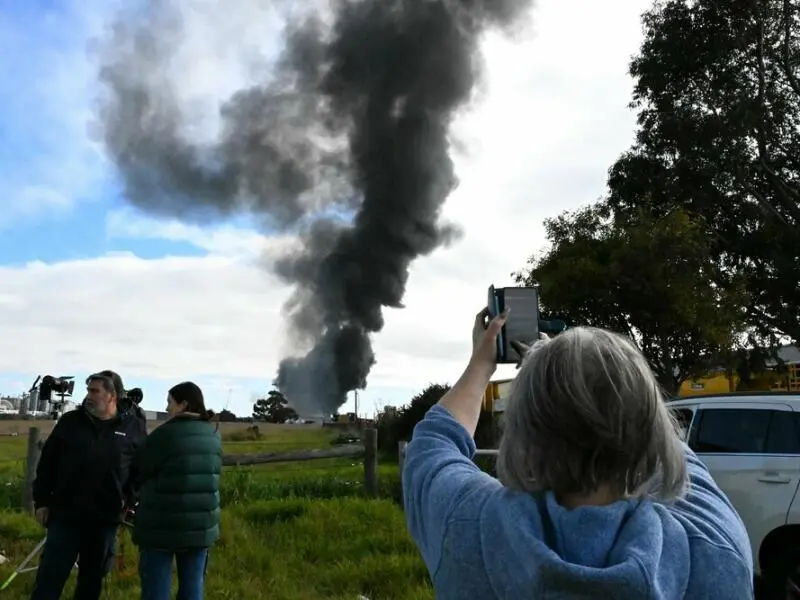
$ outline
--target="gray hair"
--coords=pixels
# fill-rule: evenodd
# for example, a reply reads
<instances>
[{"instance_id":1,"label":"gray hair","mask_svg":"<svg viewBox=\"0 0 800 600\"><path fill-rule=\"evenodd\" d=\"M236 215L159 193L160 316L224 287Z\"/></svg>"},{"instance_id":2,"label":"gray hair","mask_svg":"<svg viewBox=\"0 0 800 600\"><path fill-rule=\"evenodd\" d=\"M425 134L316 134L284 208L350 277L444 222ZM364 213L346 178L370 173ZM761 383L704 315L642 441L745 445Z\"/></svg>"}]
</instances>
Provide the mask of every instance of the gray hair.
<instances>
[{"instance_id":1,"label":"gray hair","mask_svg":"<svg viewBox=\"0 0 800 600\"><path fill-rule=\"evenodd\" d=\"M538 342L527 355L514 382L504 417L505 423L497 464L498 477L508 488L529 492L551 490L558 494L589 494L604 485L622 495L651 495L660 500L669 501L680 497L685 490L687 474L684 450L678 435L677 423L665 404L662 391L644 356L629 339L602 329L578 327L570 329L551 339Z\"/></svg>"},{"instance_id":2,"label":"gray hair","mask_svg":"<svg viewBox=\"0 0 800 600\"><path fill-rule=\"evenodd\" d=\"M125 394L124 385L121 378L116 372L109 370L105 370L93 374L86 378L86 382L87 386L91 381L99 381L106 392L115 394L118 400L124 397Z\"/></svg>"}]
</instances>

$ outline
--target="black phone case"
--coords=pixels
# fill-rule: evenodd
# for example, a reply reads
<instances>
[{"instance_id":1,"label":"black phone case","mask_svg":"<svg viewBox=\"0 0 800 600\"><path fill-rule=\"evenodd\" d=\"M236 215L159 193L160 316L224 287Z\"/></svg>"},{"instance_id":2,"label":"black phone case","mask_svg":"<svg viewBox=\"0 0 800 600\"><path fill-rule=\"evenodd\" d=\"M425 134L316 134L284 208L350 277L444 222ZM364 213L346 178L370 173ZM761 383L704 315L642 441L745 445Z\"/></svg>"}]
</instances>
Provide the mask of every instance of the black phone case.
<instances>
[{"instance_id":1,"label":"black phone case","mask_svg":"<svg viewBox=\"0 0 800 600\"><path fill-rule=\"evenodd\" d=\"M490 319L492 319L502 312L503 308L500 295L493 284L489 287L487 307L488 306ZM500 332L496 340L497 348L497 363L505 363L507 360L507 351L505 339L505 327L503 327Z\"/></svg>"},{"instance_id":2,"label":"black phone case","mask_svg":"<svg viewBox=\"0 0 800 600\"><path fill-rule=\"evenodd\" d=\"M492 284L489 288L488 299L488 309L492 318L505 310L507 305L511 305L511 312L507 321L497 338L497 364L516 364L522 359L509 343L509 326L511 324L515 340L530 345L539 339L539 322L538 289L530 287L522 288L495 288ZM509 294L508 303L505 297Z\"/></svg>"}]
</instances>

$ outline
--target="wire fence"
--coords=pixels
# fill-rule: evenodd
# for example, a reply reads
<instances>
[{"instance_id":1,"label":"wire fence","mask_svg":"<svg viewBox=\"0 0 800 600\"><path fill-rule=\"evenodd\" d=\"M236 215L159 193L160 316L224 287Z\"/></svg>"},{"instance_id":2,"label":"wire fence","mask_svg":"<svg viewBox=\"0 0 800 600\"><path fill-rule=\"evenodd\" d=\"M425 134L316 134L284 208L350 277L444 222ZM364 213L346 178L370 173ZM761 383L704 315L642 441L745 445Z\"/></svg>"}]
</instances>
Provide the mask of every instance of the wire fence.
<instances>
[{"instance_id":1,"label":"wire fence","mask_svg":"<svg viewBox=\"0 0 800 600\"><path fill-rule=\"evenodd\" d=\"M0 470L17 465L23 465L27 457L27 450L28 436L26 431L26 435L6 435L0 436Z\"/></svg>"},{"instance_id":2,"label":"wire fence","mask_svg":"<svg viewBox=\"0 0 800 600\"><path fill-rule=\"evenodd\" d=\"M246 454L256 452L286 452L296 450L325 449L329 449L340 446L329 442L314 443L312 444L301 442L267 441L242 442L234 441L223 441L224 450L226 454Z\"/></svg>"},{"instance_id":3,"label":"wire fence","mask_svg":"<svg viewBox=\"0 0 800 600\"><path fill-rule=\"evenodd\" d=\"M226 441L223 462L226 471L221 492L225 503L235 504L251 500L265 500L301 496L327 498L361 494L376 498L381 492L378 472L377 431L368 429L362 432L361 444L332 444L331 432L318 432L292 439L284 435L271 439L250 439ZM7 484L0 494L0 508L9 503L11 495L21 499L24 511L32 510L32 485L39 456L45 440L32 428L30 436L11 441L0 439L0 481L5 480Z\"/></svg>"}]
</instances>

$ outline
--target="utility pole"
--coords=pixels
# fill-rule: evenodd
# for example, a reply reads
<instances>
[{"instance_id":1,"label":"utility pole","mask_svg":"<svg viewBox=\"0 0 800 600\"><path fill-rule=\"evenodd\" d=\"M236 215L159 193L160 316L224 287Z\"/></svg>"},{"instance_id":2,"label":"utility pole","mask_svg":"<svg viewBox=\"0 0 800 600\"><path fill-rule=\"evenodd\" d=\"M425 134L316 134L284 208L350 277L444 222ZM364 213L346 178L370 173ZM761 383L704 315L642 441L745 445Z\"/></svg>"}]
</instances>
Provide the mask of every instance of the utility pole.
<instances>
[{"instance_id":1,"label":"utility pole","mask_svg":"<svg viewBox=\"0 0 800 600\"><path fill-rule=\"evenodd\" d=\"M358 395L358 390L354 390L355 415L357 425L359 422L360 424L359 416Z\"/></svg>"}]
</instances>

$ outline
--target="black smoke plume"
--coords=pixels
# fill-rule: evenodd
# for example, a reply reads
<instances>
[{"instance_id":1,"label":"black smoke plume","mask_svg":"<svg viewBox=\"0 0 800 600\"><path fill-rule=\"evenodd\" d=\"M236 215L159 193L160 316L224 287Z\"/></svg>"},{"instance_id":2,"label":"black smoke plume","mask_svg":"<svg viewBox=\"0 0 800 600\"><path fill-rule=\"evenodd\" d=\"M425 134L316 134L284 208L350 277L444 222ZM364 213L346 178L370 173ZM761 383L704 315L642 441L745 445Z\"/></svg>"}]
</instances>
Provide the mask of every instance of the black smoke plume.
<instances>
[{"instance_id":1,"label":"black smoke plume","mask_svg":"<svg viewBox=\"0 0 800 600\"><path fill-rule=\"evenodd\" d=\"M375 360L369 335L383 328L383 307L401 307L411 262L458 236L457 228L440 223L440 210L455 184L448 131L456 112L470 100L480 71L479 46L481 34L490 27L510 28L528 9L531 0L334 0L329 20L310 11L290 19L284 34L284 49L269 79L235 93L221 109L221 131L215 144L193 144L186 136L187 120L167 71L170 58L182 41L180 1L147 0L137 14L120 19L102 53L100 77L105 89L99 114L103 141L123 180L128 201L151 214L205 221L238 214L259 215L270 228L300 232L302 249L276 262L275 271L296 290L286 308L297 346L308 351L304 356L286 358L280 364L277 383L299 412L333 412L344 402L348 391L364 387Z\"/></svg>"}]
</instances>

